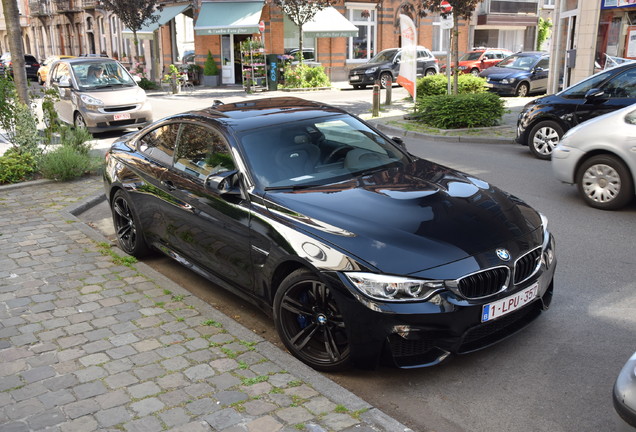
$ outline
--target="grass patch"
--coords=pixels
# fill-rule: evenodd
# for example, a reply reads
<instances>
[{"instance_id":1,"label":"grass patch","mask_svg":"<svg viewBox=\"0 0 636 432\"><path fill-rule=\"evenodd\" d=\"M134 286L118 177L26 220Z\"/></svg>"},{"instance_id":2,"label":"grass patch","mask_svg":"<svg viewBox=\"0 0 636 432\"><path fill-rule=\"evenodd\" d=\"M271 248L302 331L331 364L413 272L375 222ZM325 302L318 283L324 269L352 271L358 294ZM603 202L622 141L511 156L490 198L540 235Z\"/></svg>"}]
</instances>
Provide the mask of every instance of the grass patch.
<instances>
[{"instance_id":1,"label":"grass patch","mask_svg":"<svg viewBox=\"0 0 636 432\"><path fill-rule=\"evenodd\" d=\"M133 265L138 262L136 258L131 256L122 256L118 255L115 251L113 251L109 243L104 242L100 242L97 246L100 253L104 256L110 256L115 264L125 266L130 268L134 268Z\"/></svg>"},{"instance_id":2,"label":"grass patch","mask_svg":"<svg viewBox=\"0 0 636 432\"><path fill-rule=\"evenodd\" d=\"M251 378L243 378L241 381L244 386L250 386L255 384L264 382L268 381L269 377L270 376L264 375L263 375Z\"/></svg>"}]
</instances>

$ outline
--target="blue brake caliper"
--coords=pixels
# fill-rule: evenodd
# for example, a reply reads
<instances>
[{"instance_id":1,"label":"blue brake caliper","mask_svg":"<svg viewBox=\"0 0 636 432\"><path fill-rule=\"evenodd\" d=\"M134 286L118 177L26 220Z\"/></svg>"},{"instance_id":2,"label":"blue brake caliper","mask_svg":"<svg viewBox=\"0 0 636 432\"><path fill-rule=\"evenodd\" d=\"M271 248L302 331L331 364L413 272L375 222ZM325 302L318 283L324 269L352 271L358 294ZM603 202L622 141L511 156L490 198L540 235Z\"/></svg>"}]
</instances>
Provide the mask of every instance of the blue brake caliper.
<instances>
[{"instance_id":1,"label":"blue brake caliper","mask_svg":"<svg viewBox=\"0 0 636 432\"><path fill-rule=\"evenodd\" d=\"M306 328L311 322L310 318L303 314L298 314L296 319L298 323L301 328L302 329ZM308 296L306 292L299 297L299 301L304 305L306 305L308 300Z\"/></svg>"}]
</instances>

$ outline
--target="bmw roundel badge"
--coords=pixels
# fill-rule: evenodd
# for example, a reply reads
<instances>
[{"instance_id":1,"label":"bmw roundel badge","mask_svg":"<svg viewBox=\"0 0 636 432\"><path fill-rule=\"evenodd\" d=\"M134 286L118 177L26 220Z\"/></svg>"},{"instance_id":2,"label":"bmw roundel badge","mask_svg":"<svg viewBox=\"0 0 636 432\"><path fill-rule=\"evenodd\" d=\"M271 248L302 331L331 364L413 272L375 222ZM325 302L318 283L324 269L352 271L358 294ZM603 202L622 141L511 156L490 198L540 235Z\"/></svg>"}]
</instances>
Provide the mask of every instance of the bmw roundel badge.
<instances>
[{"instance_id":1,"label":"bmw roundel badge","mask_svg":"<svg viewBox=\"0 0 636 432\"><path fill-rule=\"evenodd\" d=\"M503 261L509 261L511 256L508 250L502 248L498 248L496 251L497 256Z\"/></svg>"}]
</instances>

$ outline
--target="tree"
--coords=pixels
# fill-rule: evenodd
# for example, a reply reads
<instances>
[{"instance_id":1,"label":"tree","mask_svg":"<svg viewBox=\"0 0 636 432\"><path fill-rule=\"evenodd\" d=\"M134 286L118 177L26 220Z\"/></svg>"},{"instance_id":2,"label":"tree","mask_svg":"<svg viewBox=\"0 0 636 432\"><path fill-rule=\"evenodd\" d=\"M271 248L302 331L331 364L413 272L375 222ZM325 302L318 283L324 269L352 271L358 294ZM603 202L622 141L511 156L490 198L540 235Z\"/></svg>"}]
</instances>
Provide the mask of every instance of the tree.
<instances>
[{"instance_id":1,"label":"tree","mask_svg":"<svg viewBox=\"0 0 636 432\"><path fill-rule=\"evenodd\" d=\"M544 42L549 38L551 31L553 25L551 19L544 19L540 17L539 18L536 47L537 51L541 51Z\"/></svg>"},{"instance_id":2,"label":"tree","mask_svg":"<svg viewBox=\"0 0 636 432\"><path fill-rule=\"evenodd\" d=\"M159 14L155 14L156 10L163 11L163 7L159 5L157 0L101 0L101 3L105 9L110 11L117 15L127 28L131 30L133 34L134 53L133 55L134 63L138 63L139 52L138 47L139 41L136 33L145 25L157 22L159 19Z\"/></svg>"},{"instance_id":3,"label":"tree","mask_svg":"<svg viewBox=\"0 0 636 432\"><path fill-rule=\"evenodd\" d=\"M281 8L283 12L292 22L298 26L299 32L299 52L300 56L299 61L303 63L303 26L305 24L313 19L317 12L331 5L334 1L330 0L272 0L272 3Z\"/></svg>"},{"instance_id":4,"label":"tree","mask_svg":"<svg viewBox=\"0 0 636 432\"><path fill-rule=\"evenodd\" d=\"M453 58L452 63L455 65L453 85L453 94L457 94L458 78L457 68L459 63L458 23L460 19L469 21L477 5L484 0L446 0L452 7L453 25L451 41L452 41L452 46L451 50ZM447 18L450 13L445 13L440 6L441 0L420 0L421 6L419 9L420 16L426 16L428 12L440 12L443 17Z\"/></svg>"},{"instance_id":5,"label":"tree","mask_svg":"<svg viewBox=\"0 0 636 432\"><path fill-rule=\"evenodd\" d=\"M24 55L24 51L22 41L22 34L20 25L18 8L16 0L2 0L3 11L9 38L9 49L11 53L12 67L13 77L18 96L21 102L28 106L29 101L27 89L27 80Z\"/></svg>"}]
</instances>

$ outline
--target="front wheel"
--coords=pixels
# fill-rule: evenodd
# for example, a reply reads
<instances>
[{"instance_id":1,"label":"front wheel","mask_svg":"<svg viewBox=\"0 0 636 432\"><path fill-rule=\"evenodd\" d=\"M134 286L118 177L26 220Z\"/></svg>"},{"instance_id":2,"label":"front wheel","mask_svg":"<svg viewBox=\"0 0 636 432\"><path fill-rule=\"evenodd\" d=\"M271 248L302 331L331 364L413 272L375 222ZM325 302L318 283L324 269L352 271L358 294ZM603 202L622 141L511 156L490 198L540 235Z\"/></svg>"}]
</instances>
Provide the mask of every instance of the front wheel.
<instances>
[{"instance_id":1,"label":"front wheel","mask_svg":"<svg viewBox=\"0 0 636 432\"><path fill-rule=\"evenodd\" d=\"M578 189L586 204L592 207L605 210L615 210L623 207L629 203L634 197L634 186L632 177L628 169L620 159L610 155L599 155L591 158L582 164L577 173L576 179Z\"/></svg>"},{"instance_id":2,"label":"front wheel","mask_svg":"<svg viewBox=\"0 0 636 432\"><path fill-rule=\"evenodd\" d=\"M82 114L78 112L78 113L75 114L74 123L75 128L78 129L82 128L86 128L86 124L85 120L82 115Z\"/></svg>"},{"instance_id":3,"label":"front wheel","mask_svg":"<svg viewBox=\"0 0 636 432\"><path fill-rule=\"evenodd\" d=\"M276 293L274 300L274 317L276 329L283 343L294 356L315 369L325 371L334 371L341 370L348 366L350 361L350 347L343 316L329 287L318 279L316 275L305 269L299 269L292 273L284 279Z\"/></svg>"},{"instance_id":4,"label":"front wheel","mask_svg":"<svg viewBox=\"0 0 636 432\"><path fill-rule=\"evenodd\" d=\"M388 85L392 85L393 81L393 77L391 73L385 72L381 74L380 79L380 85L382 89L386 89Z\"/></svg>"},{"instance_id":5,"label":"front wheel","mask_svg":"<svg viewBox=\"0 0 636 432\"><path fill-rule=\"evenodd\" d=\"M469 72L474 76L479 76L480 70L478 68L474 68Z\"/></svg>"},{"instance_id":6,"label":"front wheel","mask_svg":"<svg viewBox=\"0 0 636 432\"><path fill-rule=\"evenodd\" d=\"M515 94L518 97L524 97L528 96L529 92L529 84L525 82L523 82L518 85Z\"/></svg>"},{"instance_id":7,"label":"front wheel","mask_svg":"<svg viewBox=\"0 0 636 432\"><path fill-rule=\"evenodd\" d=\"M549 160L554 149L558 144L563 134L563 129L559 124L553 121L541 121L533 127L529 135L528 141L528 145L532 154L539 159Z\"/></svg>"},{"instance_id":8,"label":"front wheel","mask_svg":"<svg viewBox=\"0 0 636 432\"><path fill-rule=\"evenodd\" d=\"M434 70L436 69L427 69L425 72L425 76L432 76L437 74L438 73Z\"/></svg>"},{"instance_id":9,"label":"front wheel","mask_svg":"<svg viewBox=\"0 0 636 432\"><path fill-rule=\"evenodd\" d=\"M118 190L114 196L111 204L111 208L114 226L118 244L124 252L135 257L140 258L148 255L150 250L143 236L141 224L137 215L127 194L122 190Z\"/></svg>"}]
</instances>

